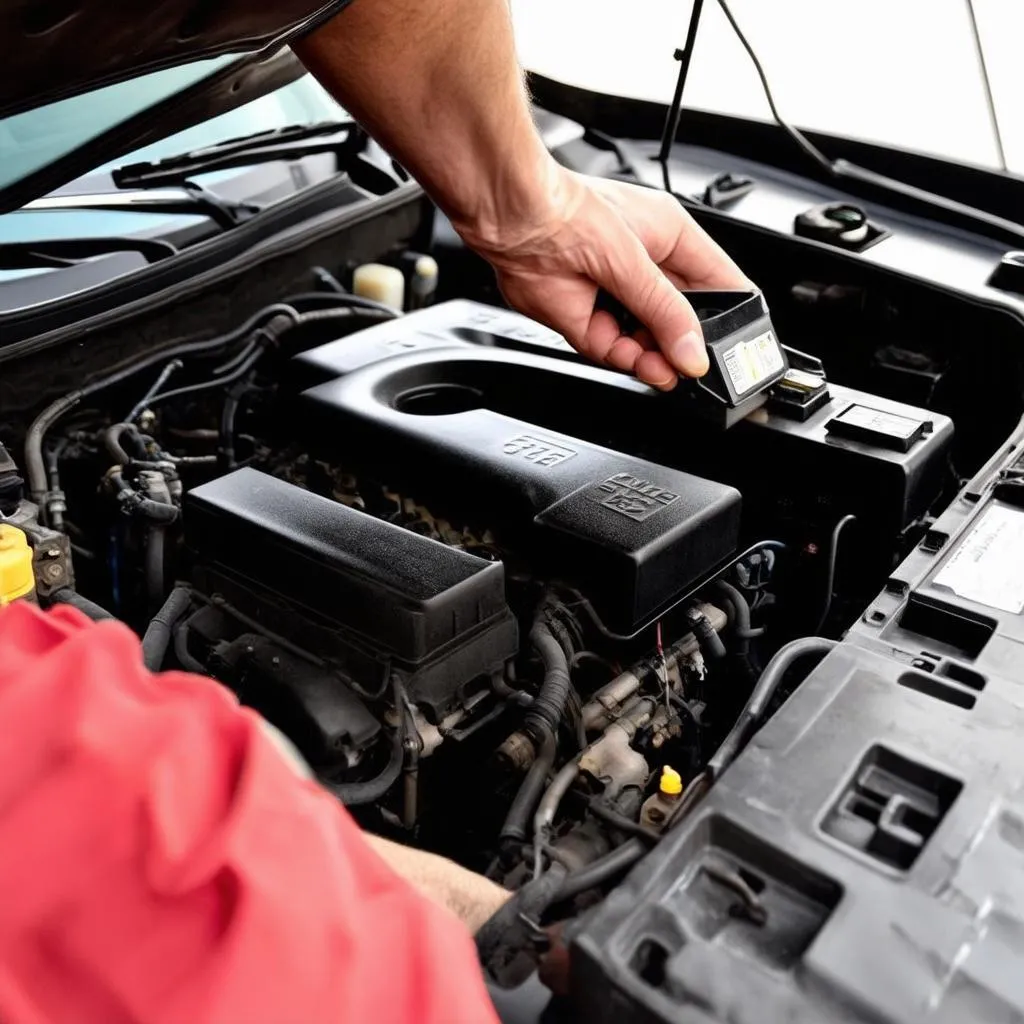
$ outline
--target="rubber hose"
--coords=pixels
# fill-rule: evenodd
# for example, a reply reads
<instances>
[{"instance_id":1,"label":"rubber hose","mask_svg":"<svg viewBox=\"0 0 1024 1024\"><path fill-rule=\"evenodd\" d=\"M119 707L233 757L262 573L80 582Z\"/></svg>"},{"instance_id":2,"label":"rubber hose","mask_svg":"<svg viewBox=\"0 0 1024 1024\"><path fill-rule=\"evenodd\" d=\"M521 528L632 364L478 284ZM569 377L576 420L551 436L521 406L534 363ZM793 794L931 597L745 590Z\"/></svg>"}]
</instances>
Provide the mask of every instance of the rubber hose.
<instances>
[{"instance_id":1,"label":"rubber hose","mask_svg":"<svg viewBox=\"0 0 1024 1024\"><path fill-rule=\"evenodd\" d=\"M127 466L132 462L134 457L127 452L122 443L122 438L124 434L137 435L137 431L133 424L125 422L111 425L104 433L104 445L108 453L116 464L122 466Z\"/></svg>"},{"instance_id":2,"label":"rubber hose","mask_svg":"<svg viewBox=\"0 0 1024 1024\"><path fill-rule=\"evenodd\" d=\"M539 878L529 881L514 893L476 932L475 941L480 962L489 973L493 966L491 962L496 958L500 961L517 951L514 944L520 936L523 920L539 921L544 912L553 901L566 877L566 870L561 864L555 864Z\"/></svg>"},{"instance_id":3,"label":"rubber hose","mask_svg":"<svg viewBox=\"0 0 1024 1024\"><path fill-rule=\"evenodd\" d=\"M354 307L337 307L328 309L310 310L299 315L298 324L304 324L334 320L354 319L366 323L376 323L395 319L398 314L387 306L382 310L371 308L358 308Z\"/></svg>"},{"instance_id":4,"label":"rubber hose","mask_svg":"<svg viewBox=\"0 0 1024 1024\"><path fill-rule=\"evenodd\" d=\"M560 769L553 780L544 793L538 805L534 818L533 826L535 837L544 833L549 829L554 821L560 803L580 774L580 769L577 761L571 761Z\"/></svg>"},{"instance_id":5,"label":"rubber hose","mask_svg":"<svg viewBox=\"0 0 1024 1024\"><path fill-rule=\"evenodd\" d=\"M706 660L711 661L722 660L726 655L726 648L721 638L713 627L705 614L698 609L693 609L689 617L690 625L700 649Z\"/></svg>"},{"instance_id":6,"label":"rubber hose","mask_svg":"<svg viewBox=\"0 0 1024 1024\"><path fill-rule=\"evenodd\" d=\"M175 522L179 516L179 509L175 506L145 498L141 498L134 507L146 517L162 524L169 524Z\"/></svg>"},{"instance_id":7,"label":"rubber hose","mask_svg":"<svg viewBox=\"0 0 1024 1024\"><path fill-rule=\"evenodd\" d=\"M624 872L643 856L647 848L643 840L635 837L583 868L568 873L558 890L556 900L562 902L590 889L600 886Z\"/></svg>"},{"instance_id":8,"label":"rubber hose","mask_svg":"<svg viewBox=\"0 0 1024 1024\"><path fill-rule=\"evenodd\" d=\"M115 616L101 606L69 588L63 588L51 594L49 599L52 604L61 604L74 607L94 621L116 620Z\"/></svg>"},{"instance_id":9,"label":"rubber hose","mask_svg":"<svg viewBox=\"0 0 1024 1024\"><path fill-rule=\"evenodd\" d=\"M736 613L734 631L737 638L744 642L762 635L763 629L752 629L750 608L746 599L736 587L724 580L720 580L715 583L715 587L728 598Z\"/></svg>"},{"instance_id":10,"label":"rubber hose","mask_svg":"<svg viewBox=\"0 0 1024 1024\"><path fill-rule=\"evenodd\" d=\"M716 780L737 755L754 730L788 670L802 657L818 654L825 655L837 646L837 641L819 637L808 637L795 640L785 645L777 651L761 674L736 722L708 763L707 768L712 780Z\"/></svg>"},{"instance_id":11,"label":"rubber hose","mask_svg":"<svg viewBox=\"0 0 1024 1024\"><path fill-rule=\"evenodd\" d=\"M153 672L157 672L162 668L171 640L174 627L187 611L191 602L191 590L186 586L178 586L173 589L164 604L150 622L142 639L143 660L146 668Z\"/></svg>"},{"instance_id":12,"label":"rubber hose","mask_svg":"<svg viewBox=\"0 0 1024 1024\"><path fill-rule=\"evenodd\" d=\"M815 627L815 632L820 632L827 621L831 610L835 583L835 577L838 555L838 547L841 535L845 527L851 523L856 522L856 516L849 514L842 517L836 524L831 534L826 577L825 594L822 611Z\"/></svg>"},{"instance_id":13,"label":"rubber hose","mask_svg":"<svg viewBox=\"0 0 1024 1024\"><path fill-rule=\"evenodd\" d=\"M205 676L209 675L205 666L188 651L189 628L187 623L182 623L174 632L174 648L175 656L179 664L183 669L196 675Z\"/></svg>"},{"instance_id":14,"label":"rubber hose","mask_svg":"<svg viewBox=\"0 0 1024 1024\"><path fill-rule=\"evenodd\" d=\"M399 722L393 738L391 752L388 763L376 777L362 782L344 783L336 783L320 778L320 783L346 806L357 806L372 803L384 797L401 775L405 757L404 742L406 734L406 716L404 712L404 702L400 681L395 677L393 684L395 706L399 716Z\"/></svg>"},{"instance_id":15,"label":"rubber hose","mask_svg":"<svg viewBox=\"0 0 1024 1024\"><path fill-rule=\"evenodd\" d=\"M327 307L336 308L350 307L354 309L376 311L387 315L387 319L396 319L402 315L400 311L374 300L342 291L343 292L305 292L287 296L285 301L297 308L307 303L312 303L321 308ZM301 315L309 310L299 312Z\"/></svg>"},{"instance_id":16,"label":"rubber hose","mask_svg":"<svg viewBox=\"0 0 1024 1024\"><path fill-rule=\"evenodd\" d=\"M554 732L545 726L546 730L538 753L519 788L508 812L500 834L502 840L525 841L527 833L527 824L542 793L547 775L553 766L556 754L556 744Z\"/></svg>"},{"instance_id":17,"label":"rubber hose","mask_svg":"<svg viewBox=\"0 0 1024 1024\"><path fill-rule=\"evenodd\" d=\"M541 687L524 719L524 726L536 736L544 736L546 732L556 733L566 707L571 687L569 664L565 651L549 627L544 622L536 622L531 630L530 639L531 644L540 657L544 666L544 677Z\"/></svg>"},{"instance_id":18,"label":"rubber hose","mask_svg":"<svg viewBox=\"0 0 1024 1024\"><path fill-rule=\"evenodd\" d=\"M280 312L294 319L299 315L285 304L275 304L257 312L242 325L227 334L210 339L188 342L149 355L56 400L39 414L30 427L25 439L25 471L32 501L43 505L47 491L47 481L42 450L46 432L64 413L74 408L85 398L101 390L118 384L137 373L172 358L216 351L232 344L254 331L261 320Z\"/></svg>"},{"instance_id":19,"label":"rubber hose","mask_svg":"<svg viewBox=\"0 0 1024 1024\"><path fill-rule=\"evenodd\" d=\"M47 479L43 451L43 442L47 431L63 414L76 406L87 393L83 390L77 390L51 403L32 423L26 436L25 447L25 471L31 500L42 508L47 494Z\"/></svg>"},{"instance_id":20,"label":"rubber hose","mask_svg":"<svg viewBox=\"0 0 1024 1024\"><path fill-rule=\"evenodd\" d=\"M571 666L573 658L575 654L575 645L568 629L562 622L552 616L545 623L561 647L566 656L567 664Z\"/></svg>"},{"instance_id":21,"label":"rubber hose","mask_svg":"<svg viewBox=\"0 0 1024 1024\"><path fill-rule=\"evenodd\" d=\"M533 702L533 696L510 685L498 676L492 679L492 690L499 699L507 700L525 707L530 706Z\"/></svg>"},{"instance_id":22,"label":"rubber hose","mask_svg":"<svg viewBox=\"0 0 1024 1024\"><path fill-rule=\"evenodd\" d=\"M219 456L222 470L230 470L236 468L234 443L236 415L240 405L241 394L249 382L245 382L243 386L233 387L227 394L222 411L219 430Z\"/></svg>"},{"instance_id":23,"label":"rubber hose","mask_svg":"<svg viewBox=\"0 0 1024 1024\"><path fill-rule=\"evenodd\" d=\"M181 359L173 359L166 364L155 381L131 410L125 419L126 423L133 423L144 410L153 397L160 392L172 375L185 365Z\"/></svg>"},{"instance_id":24,"label":"rubber hose","mask_svg":"<svg viewBox=\"0 0 1024 1024\"><path fill-rule=\"evenodd\" d=\"M152 524L147 531L145 550L145 576L148 601L151 609L158 609L164 596L165 527L161 524Z\"/></svg>"},{"instance_id":25,"label":"rubber hose","mask_svg":"<svg viewBox=\"0 0 1024 1024\"><path fill-rule=\"evenodd\" d=\"M656 844L661 838L661 834L637 822L597 799L592 799L589 805L589 809L592 814L607 824L620 831L643 839L650 844Z\"/></svg>"}]
</instances>

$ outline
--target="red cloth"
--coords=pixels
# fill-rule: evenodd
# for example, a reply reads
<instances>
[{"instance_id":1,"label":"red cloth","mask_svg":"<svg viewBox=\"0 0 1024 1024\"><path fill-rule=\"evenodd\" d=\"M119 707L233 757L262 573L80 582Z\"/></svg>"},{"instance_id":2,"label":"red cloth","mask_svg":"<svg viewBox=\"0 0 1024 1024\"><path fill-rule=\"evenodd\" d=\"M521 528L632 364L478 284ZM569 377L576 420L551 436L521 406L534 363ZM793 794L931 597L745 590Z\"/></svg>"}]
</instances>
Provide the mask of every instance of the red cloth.
<instances>
[{"instance_id":1,"label":"red cloth","mask_svg":"<svg viewBox=\"0 0 1024 1024\"><path fill-rule=\"evenodd\" d=\"M0 612L0 1016L4 1024L167 1022L171 1024L358 1024L492 1022L496 1019L479 972L471 939L457 919L420 897L368 847L354 822L329 794L295 774L250 714L216 683L173 671L154 677L143 668L137 637L118 623L93 624L69 607L47 613L19 602Z\"/></svg>"}]
</instances>

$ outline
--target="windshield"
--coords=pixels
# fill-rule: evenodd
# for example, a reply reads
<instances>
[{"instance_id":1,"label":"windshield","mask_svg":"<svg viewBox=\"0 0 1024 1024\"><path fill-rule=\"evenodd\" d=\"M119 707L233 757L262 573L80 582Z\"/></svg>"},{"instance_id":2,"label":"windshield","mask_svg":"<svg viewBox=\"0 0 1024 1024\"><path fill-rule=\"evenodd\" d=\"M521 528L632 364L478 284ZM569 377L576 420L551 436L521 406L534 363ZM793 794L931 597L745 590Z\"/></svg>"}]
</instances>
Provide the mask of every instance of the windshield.
<instances>
[{"instance_id":1,"label":"windshield","mask_svg":"<svg viewBox=\"0 0 1024 1024\"><path fill-rule=\"evenodd\" d=\"M124 83L84 97L71 99L0 121L0 187L42 163L46 163L120 121L199 79L196 66L148 76L145 90L138 90L139 83ZM259 132L290 126L344 119L345 112L311 75L305 76L243 105L133 151L111 154L109 159L58 191L66 193L116 191L108 172L121 164L155 160ZM0 244L67 238L93 238L111 236L165 237L166 233L208 225L206 216L159 212L74 209L36 209L29 207L0 216ZM52 269L0 269L0 286L6 281L52 273ZM215 172L197 177L206 186L216 186L244 173L243 169ZM16 122L18 145L12 145L8 129ZM205 62L203 74L209 74L220 62ZM104 102L91 105L102 92Z\"/></svg>"},{"instance_id":2,"label":"windshield","mask_svg":"<svg viewBox=\"0 0 1024 1024\"><path fill-rule=\"evenodd\" d=\"M0 120L0 189L50 164L143 110L200 81L237 57L221 57L158 72L34 109Z\"/></svg>"},{"instance_id":3,"label":"windshield","mask_svg":"<svg viewBox=\"0 0 1024 1024\"><path fill-rule=\"evenodd\" d=\"M729 6L763 64L782 115L796 125L988 167L1024 173L1024 64L1019 57L1020 40L1024 37L1024 4L1017 0L730 0ZM512 0L519 48L525 66L551 78L601 92L666 103L671 99L678 66L671 54L684 43L692 0L636 0L624 8L619 0ZM706 0L684 98L685 106L767 120L770 116L757 75L715 0ZM990 111L985 76L986 69L996 116Z\"/></svg>"}]
</instances>

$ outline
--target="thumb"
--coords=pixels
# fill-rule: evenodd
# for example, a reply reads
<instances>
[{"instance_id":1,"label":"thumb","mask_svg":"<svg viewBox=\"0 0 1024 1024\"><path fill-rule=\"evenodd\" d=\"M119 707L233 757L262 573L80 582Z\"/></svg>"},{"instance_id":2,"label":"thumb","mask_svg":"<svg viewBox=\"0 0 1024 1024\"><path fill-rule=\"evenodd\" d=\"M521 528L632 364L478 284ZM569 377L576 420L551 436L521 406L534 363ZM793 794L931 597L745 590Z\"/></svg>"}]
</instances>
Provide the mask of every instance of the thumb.
<instances>
[{"instance_id":1,"label":"thumb","mask_svg":"<svg viewBox=\"0 0 1024 1024\"><path fill-rule=\"evenodd\" d=\"M698 317L689 303L650 257L643 245L634 236L632 245L625 246L610 268L610 280L604 285L648 330L669 363L676 371L690 377L701 377L708 371L709 363Z\"/></svg>"}]
</instances>

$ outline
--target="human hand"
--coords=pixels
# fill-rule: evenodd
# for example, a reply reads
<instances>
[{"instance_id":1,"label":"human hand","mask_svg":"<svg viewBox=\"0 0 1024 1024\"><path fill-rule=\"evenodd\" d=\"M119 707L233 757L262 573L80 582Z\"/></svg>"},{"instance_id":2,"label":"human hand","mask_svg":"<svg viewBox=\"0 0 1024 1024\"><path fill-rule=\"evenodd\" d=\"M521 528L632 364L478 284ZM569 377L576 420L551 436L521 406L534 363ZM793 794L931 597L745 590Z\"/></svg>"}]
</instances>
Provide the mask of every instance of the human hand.
<instances>
[{"instance_id":1,"label":"human hand","mask_svg":"<svg viewBox=\"0 0 1024 1024\"><path fill-rule=\"evenodd\" d=\"M648 384L670 391L680 375L701 376L709 369L698 317L678 290L753 289L753 284L669 193L629 184L585 177L556 166L552 170L548 198L523 221L494 227L483 237L459 228L465 240L495 267L500 288L510 305L562 334L581 354L620 370L630 371ZM600 288L619 301L644 327L632 335L623 334L612 313L594 308Z\"/></svg>"}]
</instances>

